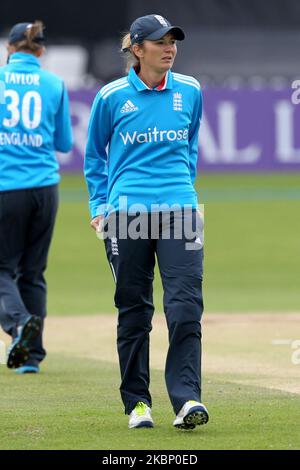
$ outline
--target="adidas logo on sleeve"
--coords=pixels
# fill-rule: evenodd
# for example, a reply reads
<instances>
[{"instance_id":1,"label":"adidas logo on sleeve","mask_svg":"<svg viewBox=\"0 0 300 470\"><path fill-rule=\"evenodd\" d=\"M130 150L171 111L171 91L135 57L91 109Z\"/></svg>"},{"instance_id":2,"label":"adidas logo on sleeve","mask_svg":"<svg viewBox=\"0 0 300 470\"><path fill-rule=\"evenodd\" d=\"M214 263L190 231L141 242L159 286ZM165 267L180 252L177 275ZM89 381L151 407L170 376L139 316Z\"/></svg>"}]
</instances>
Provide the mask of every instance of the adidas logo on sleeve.
<instances>
[{"instance_id":1,"label":"adidas logo on sleeve","mask_svg":"<svg viewBox=\"0 0 300 470\"><path fill-rule=\"evenodd\" d=\"M130 100L127 100L125 104L122 107L120 111L122 113L126 113L133 112L138 110L138 107L133 104Z\"/></svg>"}]
</instances>

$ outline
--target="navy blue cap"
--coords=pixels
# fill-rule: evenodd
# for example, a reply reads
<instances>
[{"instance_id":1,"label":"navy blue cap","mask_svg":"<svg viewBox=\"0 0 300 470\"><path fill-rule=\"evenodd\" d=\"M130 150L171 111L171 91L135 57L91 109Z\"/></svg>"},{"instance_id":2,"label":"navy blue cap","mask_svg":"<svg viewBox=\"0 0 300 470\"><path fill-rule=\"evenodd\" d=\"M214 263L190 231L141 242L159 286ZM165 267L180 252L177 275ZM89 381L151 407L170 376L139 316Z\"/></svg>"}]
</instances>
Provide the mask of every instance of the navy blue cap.
<instances>
[{"instance_id":1,"label":"navy blue cap","mask_svg":"<svg viewBox=\"0 0 300 470\"><path fill-rule=\"evenodd\" d=\"M175 39L179 40L183 40L185 37L184 31L180 27L176 26L172 26L170 22L166 19L160 15L153 14L137 18L132 24L130 28L130 34L131 44L140 43L144 40L157 40L161 38L168 33L173 33Z\"/></svg>"},{"instance_id":2,"label":"navy blue cap","mask_svg":"<svg viewBox=\"0 0 300 470\"><path fill-rule=\"evenodd\" d=\"M22 40L26 39L26 30L30 28L33 24L34 23L25 22L23 23L19 23L13 26L9 34L8 39L9 44L13 44ZM32 41L40 44L43 45L45 41L45 37L43 33L44 32L40 32Z\"/></svg>"}]
</instances>

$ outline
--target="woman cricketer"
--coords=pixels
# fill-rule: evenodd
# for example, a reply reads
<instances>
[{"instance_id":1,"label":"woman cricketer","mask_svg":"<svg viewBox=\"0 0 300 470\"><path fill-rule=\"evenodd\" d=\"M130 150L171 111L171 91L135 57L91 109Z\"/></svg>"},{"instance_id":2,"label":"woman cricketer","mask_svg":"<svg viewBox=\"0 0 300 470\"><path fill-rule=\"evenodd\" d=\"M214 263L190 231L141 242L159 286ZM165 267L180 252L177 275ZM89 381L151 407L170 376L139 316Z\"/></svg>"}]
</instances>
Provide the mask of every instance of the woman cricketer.
<instances>
[{"instance_id":1,"label":"woman cricketer","mask_svg":"<svg viewBox=\"0 0 300 470\"><path fill-rule=\"evenodd\" d=\"M178 237L175 233L175 223L197 225L197 195L193 186L195 180L198 151L198 134L202 110L202 97L199 83L193 77L171 72L177 51L176 40L184 40L184 31L159 15L148 15L134 20L128 33L123 39L122 48L128 55L128 75L103 87L96 97L92 108L85 159L85 174L90 196L91 226L99 232L114 216L116 233L105 230L105 247L116 285L115 304L118 309L117 343L121 374L121 394L130 428L153 427L151 412L152 403L149 388L149 336L154 309L152 294L155 258L158 263L164 290L164 306L169 334L169 346L165 371L166 384L175 415L174 426L183 429L191 429L208 422L208 411L201 402L201 320L203 311L202 290L202 273L203 251L200 237L196 235L192 241L185 233ZM131 228L138 213L140 220L149 222L141 237L132 236ZM165 235L166 225L164 221L169 208L169 237ZM127 229L126 237L120 231L124 229L124 222ZM188 250L189 240L193 248Z\"/></svg>"},{"instance_id":2,"label":"woman cricketer","mask_svg":"<svg viewBox=\"0 0 300 470\"><path fill-rule=\"evenodd\" d=\"M43 27L41 22L33 23L18 23L11 30L8 40L8 64L0 69L0 78L5 88L4 94L5 102L2 106L0 124L0 323L5 332L12 336L13 341L8 351L7 366L19 373L39 373L39 365L46 355L42 339L44 319L46 315L46 283L44 275L49 247L51 241L58 204L58 190L59 174L55 151L68 152L72 145L72 136L67 93L62 80L56 76L40 68L39 58L45 50Z\"/></svg>"}]
</instances>

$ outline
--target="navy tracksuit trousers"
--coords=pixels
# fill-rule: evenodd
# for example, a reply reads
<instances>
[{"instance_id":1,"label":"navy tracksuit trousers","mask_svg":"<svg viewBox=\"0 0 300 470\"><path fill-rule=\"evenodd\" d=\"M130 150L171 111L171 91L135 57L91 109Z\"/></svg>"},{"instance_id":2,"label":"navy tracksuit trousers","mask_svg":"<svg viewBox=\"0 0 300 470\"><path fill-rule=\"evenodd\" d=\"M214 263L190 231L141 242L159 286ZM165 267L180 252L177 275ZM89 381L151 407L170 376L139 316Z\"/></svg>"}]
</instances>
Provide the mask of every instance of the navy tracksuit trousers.
<instances>
[{"instance_id":1,"label":"navy tracksuit trousers","mask_svg":"<svg viewBox=\"0 0 300 470\"><path fill-rule=\"evenodd\" d=\"M183 217L181 210L172 214L166 225L160 212L157 222L151 221L148 213L148 238L120 239L119 226L117 222L116 237L110 236L105 239L106 252L116 283L115 304L118 309L117 343L121 374L121 395L125 408L125 413L130 414L137 402L142 401L151 406L151 396L149 390L149 336L154 309L153 300L153 285L155 260L156 255L162 280L164 293L164 306L169 334L169 346L165 370L165 377L168 393L176 415L187 400L201 401L201 319L203 311L202 288L203 260L203 247L195 242L192 249L186 249L186 243L195 241L197 237L190 238L184 235L178 240L174 235L174 220L191 217L194 228L198 213L194 210ZM128 216L127 227L134 220L135 216ZM164 238L169 228L171 237ZM116 213L117 221L121 218L121 214Z\"/></svg>"},{"instance_id":2,"label":"navy tracksuit trousers","mask_svg":"<svg viewBox=\"0 0 300 470\"><path fill-rule=\"evenodd\" d=\"M4 331L15 338L17 326L22 325L30 314L39 316L44 320L46 313L46 282L44 276L47 261L47 257L53 231L58 204L58 189L56 185L47 187L21 190L0 192L0 323ZM27 365L38 365L44 358L46 354L42 339L42 330L40 334L31 344L29 359Z\"/></svg>"}]
</instances>

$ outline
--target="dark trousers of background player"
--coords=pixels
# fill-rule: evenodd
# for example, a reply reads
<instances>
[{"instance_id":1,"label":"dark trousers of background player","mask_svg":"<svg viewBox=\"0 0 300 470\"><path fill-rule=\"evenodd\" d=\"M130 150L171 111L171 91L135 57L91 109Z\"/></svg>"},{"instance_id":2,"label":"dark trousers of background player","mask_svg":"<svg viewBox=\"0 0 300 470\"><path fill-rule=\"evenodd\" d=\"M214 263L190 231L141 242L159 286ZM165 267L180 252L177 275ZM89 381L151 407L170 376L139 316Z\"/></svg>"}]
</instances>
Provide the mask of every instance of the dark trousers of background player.
<instances>
[{"instance_id":1,"label":"dark trousers of background player","mask_svg":"<svg viewBox=\"0 0 300 470\"><path fill-rule=\"evenodd\" d=\"M174 218L183 220L182 212L171 213L170 224L170 239L163 239L162 234L169 227L163 221L161 212L155 228L157 239L151 239L151 223L149 214L148 239L121 239L119 231L119 220L122 215L117 213L116 237L109 236L105 240L106 254L111 267L116 284L115 297L115 305L118 309L117 345L121 372L121 383L120 390L126 414L130 414L138 401L146 402L151 407L151 396L149 390L149 334L152 328L151 322L154 311L152 286L154 277L155 255L157 259L164 290L164 308L169 334L169 346L166 363L165 376L168 393L176 415L187 400L201 401L201 319L203 311L202 288L203 260L203 248L195 243L192 250L186 250L186 243L191 241L190 236L174 239ZM183 217L191 217L194 231L198 213L194 210ZM134 216L129 216L127 222L128 226L134 220Z\"/></svg>"},{"instance_id":2,"label":"dark trousers of background player","mask_svg":"<svg viewBox=\"0 0 300 470\"><path fill-rule=\"evenodd\" d=\"M0 192L0 323L4 331L15 338L17 326L22 325L29 315L35 315L41 317L43 321L46 315L46 282L44 276L49 248L53 232L58 204L58 186L45 187L21 190ZM27 365L38 365L44 358L46 354L43 344L43 327L40 334L30 345L30 353Z\"/></svg>"}]
</instances>

